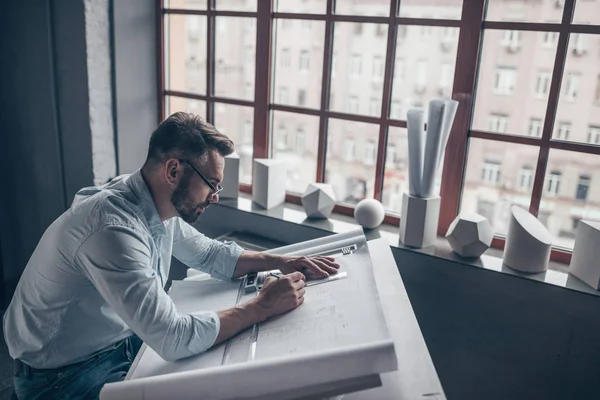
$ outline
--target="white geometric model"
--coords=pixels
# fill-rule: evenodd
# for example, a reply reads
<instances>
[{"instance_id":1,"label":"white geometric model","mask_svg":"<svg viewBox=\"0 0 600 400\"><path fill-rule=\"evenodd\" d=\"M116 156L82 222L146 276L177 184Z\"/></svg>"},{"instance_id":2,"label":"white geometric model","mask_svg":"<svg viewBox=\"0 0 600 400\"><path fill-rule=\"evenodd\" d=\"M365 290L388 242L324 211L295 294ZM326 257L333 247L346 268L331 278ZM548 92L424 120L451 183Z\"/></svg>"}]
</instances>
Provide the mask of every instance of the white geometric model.
<instances>
[{"instance_id":1,"label":"white geometric model","mask_svg":"<svg viewBox=\"0 0 600 400\"><path fill-rule=\"evenodd\" d=\"M596 290L600 290L600 222L586 221L580 220L577 226L577 232L569 272Z\"/></svg>"},{"instance_id":2,"label":"white geometric model","mask_svg":"<svg viewBox=\"0 0 600 400\"><path fill-rule=\"evenodd\" d=\"M399 234L399 242L403 245L418 248L433 246L436 240L441 200L439 196L428 198L421 198L412 196L404 192L403 197Z\"/></svg>"},{"instance_id":3,"label":"white geometric model","mask_svg":"<svg viewBox=\"0 0 600 400\"><path fill-rule=\"evenodd\" d=\"M515 206L510 207L511 214L511 218L504 251L504 264L513 269L527 273L539 273L547 270L551 251L551 236L546 228L537 218L521 207Z\"/></svg>"},{"instance_id":4,"label":"white geometric model","mask_svg":"<svg viewBox=\"0 0 600 400\"><path fill-rule=\"evenodd\" d=\"M327 218L330 216L336 201L334 192L332 187L330 184L318 183L310 183L307 188L301 199L302 204L308 217L311 218Z\"/></svg>"},{"instance_id":5,"label":"white geometric model","mask_svg":"<svg viewBox=\"0 0 600 400\"><path fill-rule=\"evenodd\" d=\"M239 192L239 173L240 159L238 153L233 153L225 157L225 162L223 184L224 189L219 193L219 198L238 198Z\"/></svg>"},{"instance_id":6,"label":"white geometric model","mask_svg":"<svg viewBox=\"0 0 600 400\"><path fill-rule=\"evenodd\" d=\"M383 205L378 201L374 199L362 199L357 205L354 211L354 217L359 224L364 227L370 229L374 228L380 225L383 221L385 214Z\"/></svg>"},{"instance_id":7,"label":"white geometric model","mask_svg":"<svg viewBox=\"0 0 600 400\"><path fill-rule=\"evenodd\" d=\"M264 208L269 209L277 206L281 204L285 201L286 170L285 165L285 160L275 159L255 159L254 163L252 193L252 201Z\"/></svg>"},{"instance_id":8,"label":"white geometric model","mask_svg":"<svg viewBox=\"0 0 600 400\"><path fill-rule=\"evenodd\" d=\"M454 252L463 257L479 257L490 247L493 237L493 230L491 225L487 219L479 214L471 213L461 213L455 219L450 226L447 232L446 237Z\"/></svg>"}]
</instances>

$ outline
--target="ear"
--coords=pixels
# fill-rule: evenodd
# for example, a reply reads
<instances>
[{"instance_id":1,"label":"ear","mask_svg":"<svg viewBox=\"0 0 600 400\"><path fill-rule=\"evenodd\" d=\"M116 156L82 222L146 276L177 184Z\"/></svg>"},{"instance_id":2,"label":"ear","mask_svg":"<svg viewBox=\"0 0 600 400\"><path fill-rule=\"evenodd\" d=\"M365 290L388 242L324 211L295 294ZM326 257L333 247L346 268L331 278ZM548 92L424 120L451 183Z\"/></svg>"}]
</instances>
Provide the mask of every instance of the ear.
<instances>
[{"instance_id":1,"label":"ear","mask_svg":"<svg viewBox=\"0 0 600 400\"><path fill-rule=\"evenodd\" d=\"M170 159L166 161L165 168L165 178L167 182L173 185L177 185L183 174L183 170L184 166L176 159Z\"/></svg>"}]
</instances>

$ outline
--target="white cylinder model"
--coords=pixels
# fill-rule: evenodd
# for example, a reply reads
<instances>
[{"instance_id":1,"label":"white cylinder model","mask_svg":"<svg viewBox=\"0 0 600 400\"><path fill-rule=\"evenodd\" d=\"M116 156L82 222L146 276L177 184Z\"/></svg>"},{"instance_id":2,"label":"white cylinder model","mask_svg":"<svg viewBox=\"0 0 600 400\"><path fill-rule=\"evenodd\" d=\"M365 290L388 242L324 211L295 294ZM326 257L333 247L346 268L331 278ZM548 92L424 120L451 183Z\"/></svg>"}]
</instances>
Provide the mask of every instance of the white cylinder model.
<instances>
[{"instance_id":1,"label":"white cylinder model","mask_svg":"<svg viewBox=\"0 0 600 400\"><path fill-rule=\"evenodd\" d=\"M527 273L539 273L547 270L551 251L551 236L543 224L537 218L521 207L515 206L510 207L511 214L511 218L504 251L504 264L513 269Z\"/></svg>"}]
</instances>

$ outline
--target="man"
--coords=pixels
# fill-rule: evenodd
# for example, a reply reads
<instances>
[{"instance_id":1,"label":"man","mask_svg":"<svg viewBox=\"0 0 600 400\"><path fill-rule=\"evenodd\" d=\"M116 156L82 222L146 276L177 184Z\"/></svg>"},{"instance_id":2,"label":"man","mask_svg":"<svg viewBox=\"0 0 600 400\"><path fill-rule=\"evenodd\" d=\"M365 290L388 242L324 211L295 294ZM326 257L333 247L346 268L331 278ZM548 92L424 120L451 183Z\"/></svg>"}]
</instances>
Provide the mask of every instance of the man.
<instances>
[{"instance_id":1,"label":"man","mask_svg":"<svg viewBox=\"0 0 600 400\"><path fill-rule=\"evenodd\" d=\"M233 242L223 243L206 238L190 226L210 204L218 201L224 167L224 156L233 152L233 142L199 117L185 113L176 113L160 124L151 136L147 160L141 169L130 175L123 175L102 186L85 188L78 192L71 207L47 229L26 266L4 319L4 332L10 354L15 360L15 390L19 399L81 399L96 398L105 383L123 380L143 340L166 360L171 361L201 353L251 325L295 308L304 301L305 276L301 271L323 277L337 272L338 265L329 257L288 257L245 251ZM285 275L280 279L267 280L260 293L254 300L227 310L179 314L163 288L169 274L171 254L189 267L201 270L221 279L238 278L250 272L278 269Z\"/></svg>"}]
</instances>

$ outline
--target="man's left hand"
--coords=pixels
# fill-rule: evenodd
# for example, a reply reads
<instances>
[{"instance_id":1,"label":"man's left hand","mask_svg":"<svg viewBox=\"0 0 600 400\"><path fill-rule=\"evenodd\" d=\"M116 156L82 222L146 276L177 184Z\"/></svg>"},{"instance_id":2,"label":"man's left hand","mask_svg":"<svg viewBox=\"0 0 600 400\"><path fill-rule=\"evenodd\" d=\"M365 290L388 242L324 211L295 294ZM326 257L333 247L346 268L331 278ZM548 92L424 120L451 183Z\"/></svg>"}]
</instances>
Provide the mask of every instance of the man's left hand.
<instances>
[{"instance_id":1,"label":"man's left hand","mask_svg":"<svg viewBox=\"0 0 600 400\"><path fill-rule=\"evenodd\" d=\"M309 278L324 278L337 273L340 266L335 261L334 257L312 256L282 256L281 262L278 266L278 268L283 274L287 274L299 271L305 274Z\"/></svg>"}]
</instances>

